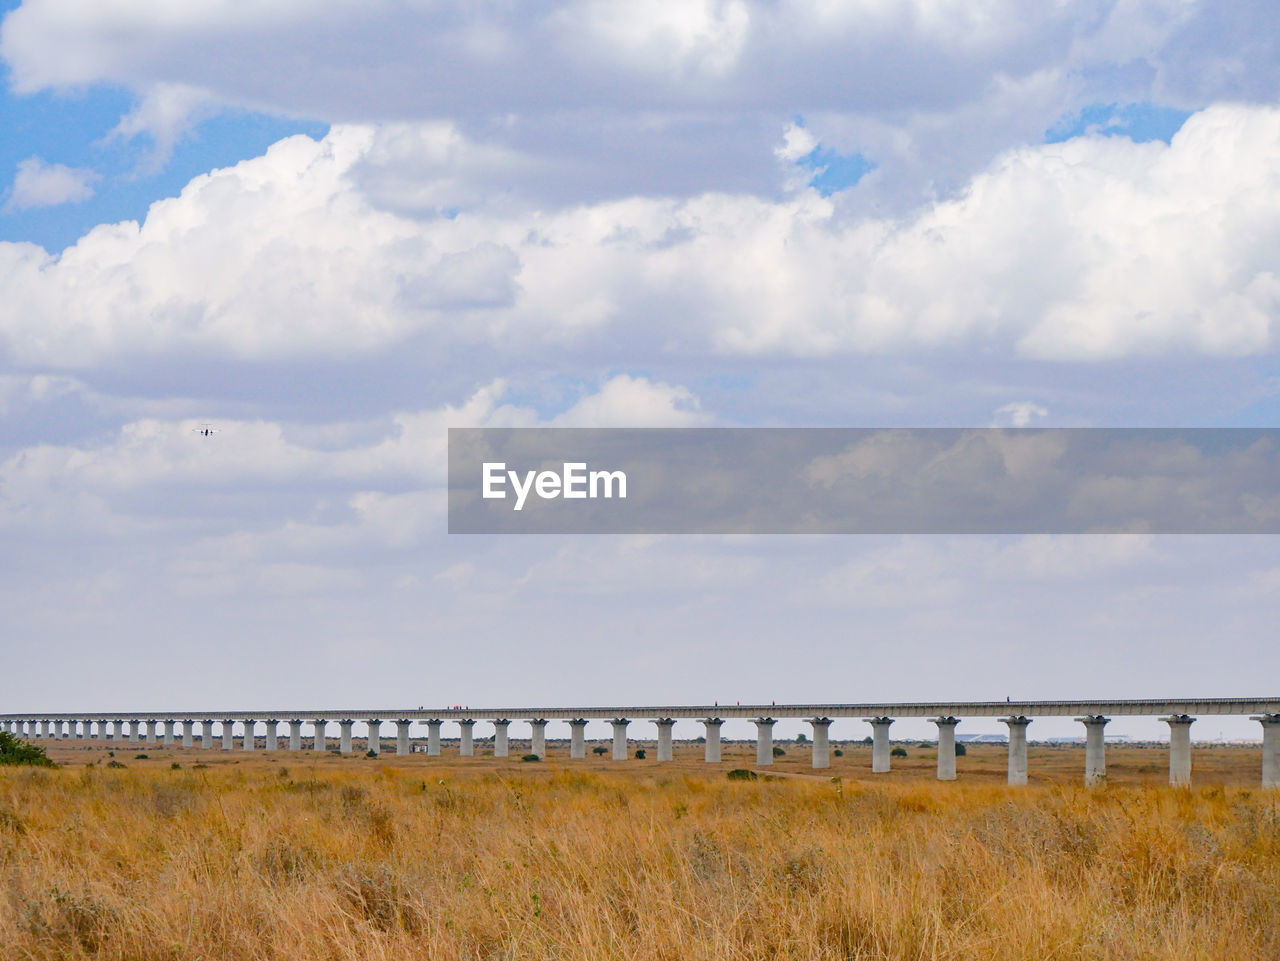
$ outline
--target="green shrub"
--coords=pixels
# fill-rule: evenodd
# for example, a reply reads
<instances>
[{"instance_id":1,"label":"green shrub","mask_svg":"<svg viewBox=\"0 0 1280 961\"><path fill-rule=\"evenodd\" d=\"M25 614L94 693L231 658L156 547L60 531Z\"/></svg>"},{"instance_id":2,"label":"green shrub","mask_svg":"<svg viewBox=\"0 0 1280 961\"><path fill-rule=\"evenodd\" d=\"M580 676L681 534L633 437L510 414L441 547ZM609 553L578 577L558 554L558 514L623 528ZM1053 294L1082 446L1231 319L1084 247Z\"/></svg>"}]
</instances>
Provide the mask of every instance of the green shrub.
<instances>
[{"instance_id":1,"label":"green shrub","mask_svg":"<svg viewBox=\"0 0 1280 961\"><path fill-rule=\"evenodd\" d=\"M47 767L57 766L47 756L44 748L21 739L6 731L0 731L0 765L29 765Z\"/></svg>"},{"instance_id":2,"label":"green shrub","mask_svg":"<svg viewBox=\"0 0 1280 961\"><path fill-rule=\"evenodd\" d=\"M145 753L140 753L135 755L135 759L148 759L149 755Z\"/></svg>"},{"instance_id":3,"label":"green shrub","mask_svg":"<svg viewBox=\"0 0 1280 961\"><path fill-rule=\"evenodd\" d=\"M893 747L890 753L891 757L908 757L908 753L903 747Z\"/></svg>"},{"instance_id":4,"label":"green shrub","mask_svg":"<svg viewBox=\"0 0 1280 961\"><path fill-rule=\"evenodd\" d=\"M772 750L773 757L785 756L785 751L782 747L774 746Z\"/></svg>"},{"instance_id":5,"label":"green shrub","mask_svg":"<svg viewBox=\"0 0 1280 961\"><path fill-rule=\"evenodd\" d=\"M967 753L967 749L965 743L955 743L955 752L956 756L965 756Z\"/></svg>"},{"instance_id":6,"label":"green shrub","mask_svg":"<svg viewBox=\"0 0 1280 961\"><path fill-rule=\"evenodd\" d=\"M106 767L111 768L125 768L125 766L122 762L115 760L110 760L106 765Z\"/></svg>"},{"instance_id":7,"label":"green shrub","mask_svg":"<svg viewBox=\"0 0 1280 961\"><path fill-rule=\"evenodd\" d=\"M536 754L530 753L522 756L521 760L524 762L539 762L542 760L540 756Z\"/></svg>"},{"instance_id":8,"label":"green shrub","mask_svg":"<svg viewBox=\"0 0 1280 961\"><path fill-rule=\"evenodd\" d=\"M834 755L837 757L843 757L844 753L842 749L836 748L834 751Z\"/></svg>"},{"instance_id":9,"label":"green shrub","mask_svg":"<svg viewBox=\"0 0 1280 961\"><path fill-rule=\"evenodd\" d=\"M181 769L181 765L178 761L171 762L171 770L177 770Z\"/></svg>"},{"instance_id":10,"label":"green shrub","mask_svg":"<svg viewBox=\"0 0 1280 961\"><path fill-rule=\"evenodd\" d=\"M647 758L647 754L645 748L638 748L635 753L635 758L643 760Z\"/></svg>"},{"instance_id":11,"label":"green shrub","mask_svg":"<svg viewBox=\"0 0 1280 961\"><path fill-rule=\"evenodd\" d=\"M593 748L593 753L597 755L603 755L609 752L609 748L602 746L597 746Z\"/></svg>"},{"instance_id":12,"label":"green shrub","mask_svg":"<svg viewBox=\"0 0 1280 961\"><path fill-rule=\"evenodd\" d=\"M757 780L759 776L755 772L744 769L734 769L727 772L727 778L733 780Z\"/></svg>"}]
</instances>

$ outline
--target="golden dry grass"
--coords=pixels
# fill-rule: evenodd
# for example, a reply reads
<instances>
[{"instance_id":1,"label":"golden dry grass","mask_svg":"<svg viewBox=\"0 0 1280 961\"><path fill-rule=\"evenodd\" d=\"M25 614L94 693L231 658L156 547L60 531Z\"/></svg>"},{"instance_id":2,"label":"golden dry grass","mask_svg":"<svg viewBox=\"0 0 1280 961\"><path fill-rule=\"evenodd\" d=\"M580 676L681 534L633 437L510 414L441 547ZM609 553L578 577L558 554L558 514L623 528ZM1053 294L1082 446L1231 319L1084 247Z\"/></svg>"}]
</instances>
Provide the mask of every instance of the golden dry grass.
<instances>
[{"instance_id":1,"label":"golden dry grass","mask_svg":"<svg viewBox=\"0 0 1280 961\"><path fill-rule=\"evenodd\" d=\"M1163 787L1165 754L1155 750L1111 751L1112 784L1093 791L1079 786L1080 750L1032 749L1032 786L1013 790L999 783L1003 750L984 747L961 759L961 782L943 785L929 779L930 751L919 749L887 779L872 779L857 756L841 758L840 781L812 775L792 748L773 779L743 782L697 762L690 747L675 764L504 760L236 755L144 747L116 751L126 769L104 769L102 748L68 746L50 752L67 764L59 770L0 770L0 958L239 959L922 959L1280 959L1280 798L1256 789L1256 749L1196 750L1198 787L1184 792Z\"/></svg>"}]
</instances>

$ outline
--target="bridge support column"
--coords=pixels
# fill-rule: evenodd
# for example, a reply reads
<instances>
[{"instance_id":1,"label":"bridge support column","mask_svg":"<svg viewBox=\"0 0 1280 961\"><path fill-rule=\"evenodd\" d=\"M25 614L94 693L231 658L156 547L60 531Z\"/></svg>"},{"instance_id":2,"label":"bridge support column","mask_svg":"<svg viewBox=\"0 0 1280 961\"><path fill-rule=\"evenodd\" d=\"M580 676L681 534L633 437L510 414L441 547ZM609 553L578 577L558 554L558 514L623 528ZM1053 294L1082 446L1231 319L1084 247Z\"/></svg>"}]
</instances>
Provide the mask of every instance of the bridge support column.
<instances>
[{"instance_id":1,"label":"bridge support column","mask_svg":"<svg viewBox=\"0 0 1280 961\"><path fill-rule=\"evenodd\" d=\"M824 769L830 767L829 729L832 722L830 718L822 717L811 718L812 732L812 768L817 769Z\"/></svg>"},{"instance_id":2,"label":"bridge support column","mask_svg":"<svg viewBox=\"0 0 1280 961\"><path fill-rule=\"evenodd\" d=\"M112 733L111 740L118 742L122 742L126 739L127 735L125 728L125 722L122 718L112 721Z\"/></svg>"},{"instance_id":3,"label":"bridge support column","mask_svg":"<svg viewBox=\"0 0 1280 961\"><path fill-rule=\"evenodd\" d=\"M756 763L759 767L773 764L773 739L772 735L775 719L767 717L753 719L757 729Z\"/></svg>"},{"instance_id":4,"label":"bridge support column","mask_svg":"<svg viewBox=\"0 0 1280 961\"><path fill-rule=\"evenodd\" d=\"M546 758L546 747L545 734L547 723L547 719L536 718L530 720L531 732L530 753L540 758Z\"/></svg>"},{"instance_id":5,"label":"bridge support column","mask_svg":"<svg viewBox=\"0 0 1280 961\"><path fill-rule=\"evenodd\" d=\"M869 719L873 733L872 758L872 773L888 773L891 769L891 751L889 735L889 727L894 722L892 718L880 716Z\"/></svg>"},{"instance_id":6,"label":"bridge support column","mask_svg":"<svg viewBox=\"0 0 1280 961\"><path fill-rule=\"evenodd\" d=\"M1170 727L1170 786L1181 787L1191 786L1191 758L1190 727L1196 718L1183 714L1162 718Z\"/></svg>"},{"instance_id":7,"label":"bridge support column","mask_svg":"<svg viewBox=\"0 0 1280 961\"><path fill-rule=\"evenodd\" d=\"M161 740L161 732L162 722L159 720L150 720L148 724L147 740L153 744L159 744Z\"/></svg>"},{"instance_id":8,"label":"bridge support column","mask_svg":"<svg viewBox=\"0 0 1280 961\"><path fill-rule=\"evenodd\" d=\"M340 740L339 749L341 754L349 756L352 752L352 729L354 722L352 719L341 719L338 721L340 729Z\"/></svg>"},{"instance_id":9,"label":"bridge support column","mask_svg":"<svg viewBox=\"0 0 1280 961\"><path fill-rule=\"evenodd\" d=\"M273 752L278 749L278 719L270 718L264 720L265 730L265 737L264 742L265 750Z\"/></svg>"},{"instance_id":10,"label":"bridge support column","mask_svg":"<svg viewBox=\"0 0 1280 961\"><path fill-rule=\"evenodd\" d=\"M133 720L130 723L130 729L129 741L135 743L140 741L142 737L142 731L143 721Z\"/></svg>"},{"instance_id":11,"label":"bridge support column","mask_svg":"<svg viewBox=\"0 0 1280 961\"><path fill-rule=\"evenodd\" d=\"M470 757L474 756L474 749L473 730L475 721L472 719L463 719L458 722L460 726L460 756L465 757Z\"/></svg>"},{"instance_id":12,"label":"bridge support column","mask_svg":"<svg viewBox=\"0 0 1280 961\"><path fill-rule=\"evenodd\" d=\"M441 753L441 734L442 720L438 719L428 719L426 722L428 729L428 734L427 755L430 757L438 757Z\"/></svg>"},{"instance_id":13,"label":"bridge support column","mask_svg":"<svg viewBox=\"0 0 1280 961\"><path fill-rule=\"evenodd\" d=\"M611 722L613 729L611 759L616 761L628 759L628 747L627 730L630 719L622 718L613 718Z\"/></svg>"},{"instance_id":14,"label":"bridge support column","mask_svg":"<svg viewBox=\"0 0 1280 961\"><path fill-rule=\"evenodd\" d=\"M950 716L942 716L933 720L938 729L937 780L946 781L956 780L957 775L956 769L955 729L959 722L957 718Z\"/></svg>"},{"instance_id":15,"label":"bridge support column","mask_svg":"<svg viewBox=\"0 0 1280 961\"><path fill-rule=\"evenodd\" d=\"M298 752L302 750L302 728L304 721L299 718L295 718L288 721L289 727L289 742L288 749L292 752Z\"/></svg>"},{"instance_id":16,"label":"bridge support column","mask_svg":"<svg viewBox=\"0 0 1280 961\"><path fill-rule=\"evenodd\" d=\"M213 746L213 729L214 719L204 719L201 723L201 748L205 750L211 750Z\"/></svg>"},{"instance_id":17,"label":"bridge support column","mask_svg":"<svg viewBox=\"0 0 1280 961\"><path fill-rule=\"evenodd\" d=\"M324 753L327 749L326 733L327 719L321 718L312 719L313 729L313 743L312 748L314 753Z\"/></svg>"},{"instance_id":18,"label":"bridge support column","mask_svg":"<svg viewBox=\"0 0 1280 961\"><path fill-rule=\"evenodd\" d=\"M508 738L509 720L500 718L492 721L494 728L494 745L493 752L495 757L505 758L509 756Z\"/></svg>"},{"instance_id":19,"label":"bridge support column","mask_svg":"<svg viewBox=\"0 0 1280 961\"><path fill-rule=\"evenodd\" d=\"M1110 719L1101 715L1087 715L1076 719L1086 726L1085 764L1084 782L1088 787L1102 783L1105 779L1106 773L1104 728Z\"/></svg>"},{"instance_id":20,"label":"bridge support column","mask_svg":"<svg viewBox=\"0 0 1280 961\"><path fill-rule=\"evenodd\" d=\"M381 747L381 719L372 718L367 720L367 751L375 756L379 756Z\"/></svg>"},{"instance_id":21,"label":"bridge support column","mask_svg":"<svg viewBox=\"0 0 1280 961\"><path fill-rule=\"evenodd\" d=\"M569 721L571 729L570 759L585 759L585 727L588 722L586 718L576 718Z\"/></svg>"},{"instance_id":22,"label":"bridge support column","mask_svg":"<svg viewBox=\"0 0 1280 961\"><path fill-rule=\"evenodd\" d=\"M1269 714L1252 718L1262 724L1262 743L1261 784L1264 789L1280 788L1280 714Z\"/></svg>"},{"instance_id":23,"label":"bridge support column","mask_svg":"<svg viewBox=\"0 0 1280 961\"><path fill-rule=\"evenodd\" d=\"M181 743L183 748L192 748L194 745L194 734L195 720L187 719L181 722Z\"/></svg>"},{"instance_id":24,"label":"bridge support column","mask_svg":"<svg viewBox=\"0 0 1280 961\"><path fill-rule=\"evenodd\" d=\"M174 727L176 722L173 720L165 720L163 723L164 727L163 732L163 746L171 748L174 744Z\"/></svg>"},{"instance_id":25,"label":"bridge support column","mask_svg":"<svg viewBox=\"0 0 1280 961\"><path fill-rule=\"evenodd\" d=\"M410 753L410 734L411 720L407 719L399 719L395 722L397 727L396 744L396 756L408 756Z\"/></svg>"},{"instance_id":26,"label":"bridge support column","mask_svg":"<svg viewBox=\"0 0 1280 961\"><path fill-rule=\"evenodd\" d=\"M256 719L251 718L247 718L243 720L243 726L242 747L244 751L251 752L255 750L256 746L256 738L255 731Z\"/></svg>"},{"instance_id":27,"label":"bridge support column","mask_svg":"<svg viewBox=\"0 0 1280 961\"><path fill-rule=\"evenodd\" d=\"M1026 731L1031 719L1021 715L1001 719L1008 727L1008 785L1026 785L1028 767L1027 760L1027 742Z\"/></svg>"},{"instance_id":28,"label":"bridge support column","mask_svg":"<svg viewBox=\"0 0 1280 961\"><path fill-rule=\"evenodd\" d=\"M705 739L704 762L709 763L721 763L721 737L722 719L715 717L707 717L703 722L705 729Z\"/></svg>"},{"instance_id":29,"label":"bridge support column","mask_svg":"<svg viewBox=\"0 0 1280 961\"><path fill-rule=\"evenodd\" d=\"M234 721L231 719L223 719L221 727L221 739L222 743L221 748L225 751L231 751L234 747Z\"/></svg>"},{"instance_id":30,"label":"bridge support column","mask_svg":"<svg viewBox=\"0 0 1280 961\"><path fill-rule=\"evenodd\" d=\"M660 718L656 720L658 737L657 744L657 761L673 761L673 728L675 720L671 718Z\"/></svg>"}]
</instances>

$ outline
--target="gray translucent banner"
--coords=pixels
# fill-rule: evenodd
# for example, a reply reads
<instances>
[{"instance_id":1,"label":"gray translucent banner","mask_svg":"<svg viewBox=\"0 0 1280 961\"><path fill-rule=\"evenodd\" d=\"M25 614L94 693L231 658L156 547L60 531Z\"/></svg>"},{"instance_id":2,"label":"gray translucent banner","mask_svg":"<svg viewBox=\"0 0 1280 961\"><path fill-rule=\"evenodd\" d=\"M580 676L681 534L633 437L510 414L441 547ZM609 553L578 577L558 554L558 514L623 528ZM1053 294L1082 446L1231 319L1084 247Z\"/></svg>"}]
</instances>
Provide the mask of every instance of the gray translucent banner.
<instances>
[{"instance_id":1,"label":"gray translucent banner","mask_svg":"<svg viewBox=\"0 0 1280 961\"><path fill-rule=\"evenodd\" d=\"M449 429L449 529L451 533L740 534L876 533L992 534L1140 532L1176 534L1280 533L1280 429L803 429L769 428L658 429Z\"/></svg>"}]
</instances>

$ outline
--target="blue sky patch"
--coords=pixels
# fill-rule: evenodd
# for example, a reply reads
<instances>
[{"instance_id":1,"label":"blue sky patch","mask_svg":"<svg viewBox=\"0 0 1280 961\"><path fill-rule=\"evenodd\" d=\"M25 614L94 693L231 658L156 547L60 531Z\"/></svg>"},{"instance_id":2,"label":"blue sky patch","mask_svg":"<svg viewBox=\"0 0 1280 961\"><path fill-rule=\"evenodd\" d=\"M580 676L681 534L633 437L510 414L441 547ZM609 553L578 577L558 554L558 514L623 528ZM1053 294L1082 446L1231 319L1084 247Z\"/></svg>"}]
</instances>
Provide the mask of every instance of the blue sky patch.
<instances>
[{"instance_id":1,"label":"blue sky patch","mask_svg":"<svg viewBox=\"0 0 1280 961\"><path fill-rule=\"evenodd\" d=\"M1137 143L1159 140L1168 144L1190 115L1189 111L1144 102L1125 104L1092 104L1075 115L1062 118L1045 133L1046 143L1059 143L1081 135L1098 134L1106 136L1124 136Z\"/></svg>"},{"instance_id":2,"label":"blue sky patch","mask_svg":"<svg viewBox=\"0 0 1280 961\"><path fill-rule=\"evenodd\" d=\"M797 165L814 173L810 180L811 185L824 197L856 185L866 174L875 168L875 164L860 154L844 155L820 145L797 161Z\"/></svg>"}]
</instances>

